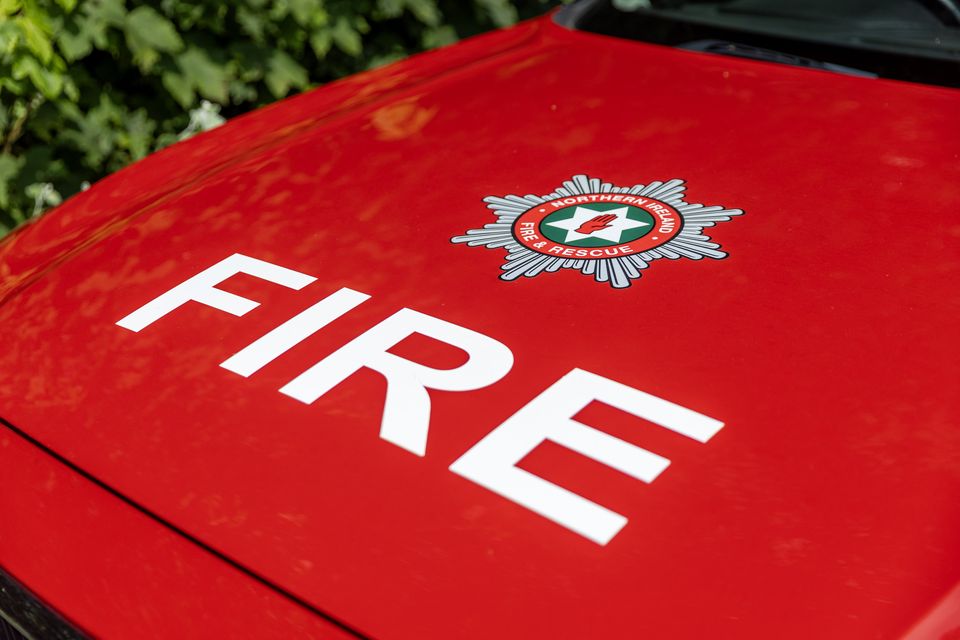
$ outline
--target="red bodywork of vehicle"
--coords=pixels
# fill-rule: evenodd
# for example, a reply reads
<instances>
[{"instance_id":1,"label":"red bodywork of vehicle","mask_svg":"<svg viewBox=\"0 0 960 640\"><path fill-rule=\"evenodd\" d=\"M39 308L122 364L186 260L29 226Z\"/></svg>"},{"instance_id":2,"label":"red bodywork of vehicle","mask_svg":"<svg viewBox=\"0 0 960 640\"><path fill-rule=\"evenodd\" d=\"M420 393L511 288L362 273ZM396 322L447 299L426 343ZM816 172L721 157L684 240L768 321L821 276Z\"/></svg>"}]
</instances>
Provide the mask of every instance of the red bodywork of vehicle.
<instances>
[{"instance_id":1,"label":"red bodywork of vehicle","mask_svg":"<svg viewBox=\"0 0 960 640\"><path fill-rule=\"evenodd\" d=\"M954 638L960 631L960 416L958 331L960 91L848 76L679 50L567 30L544 18L368 73L263 109L124 169L13 235L0 249L0 416L23 433L0 425L0 566L82 629L102 637L340 636L318 613L377 638ZM689 201L743 208L747 214L710 230L729 259L658 261L630 288L617 290L568 269L507 283L498 279L504 252L453 244L449 238L495 220L481 199L488 195L547 193L578 172L625 185L683 177ZM628 517L627 527L603 547L447 470L453 461L547 387L576 366L721 420L725 428L704 445L597 402L576 419L670 458L672 465L649 485L554 444L544 444L521 466ZM508 345L516 362L502 381L472 392L433 392L428 449L421 458L378 437L385 387L382 376L364 369L309 406L277 392L280 387L338 347L405 306L481 333ZM136 334L114 324L133 310L235 252L318 277L299 291L240 274L221 287L262 303L243 318L189 303ZM217 366L252 341L343 286L373 297L247 379ZM430 339L412 338L394 351L435 367L457 367L464 353Z\"/></svg>"}]
</instances>

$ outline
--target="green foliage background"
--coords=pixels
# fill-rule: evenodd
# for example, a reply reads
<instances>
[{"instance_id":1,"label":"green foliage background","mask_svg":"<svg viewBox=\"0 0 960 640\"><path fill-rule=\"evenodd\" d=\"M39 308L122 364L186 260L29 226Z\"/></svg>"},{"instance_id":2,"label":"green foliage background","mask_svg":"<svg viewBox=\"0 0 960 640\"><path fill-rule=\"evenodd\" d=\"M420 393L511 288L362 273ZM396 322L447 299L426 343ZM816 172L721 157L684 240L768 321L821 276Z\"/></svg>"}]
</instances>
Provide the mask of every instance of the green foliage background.
<instances>
[{"instance_id":1,"label":"green foliage background","mask_svg":"<svg viewBox=\"0 0 960 640\"><path fill-rule=\"evenodd\" d=\"M185 136L233 116L320 83L399 59L406 55L544 12L555 0L79 0L0 0L0 234L107 174Z\"/></svg>"}]
</instances>

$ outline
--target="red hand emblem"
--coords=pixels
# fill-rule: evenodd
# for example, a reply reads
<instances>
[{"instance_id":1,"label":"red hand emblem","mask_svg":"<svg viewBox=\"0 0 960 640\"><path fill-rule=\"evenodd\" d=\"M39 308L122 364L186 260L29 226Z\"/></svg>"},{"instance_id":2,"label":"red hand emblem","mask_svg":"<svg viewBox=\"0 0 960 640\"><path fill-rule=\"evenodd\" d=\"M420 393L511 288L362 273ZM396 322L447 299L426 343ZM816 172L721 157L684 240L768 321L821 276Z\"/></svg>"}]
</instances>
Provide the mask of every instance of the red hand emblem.
<instances>
[{"instance_id":1,"label":"red hand emblem","mask_svg":"<svg viewBox=\"0 0 960 640\"><path fill-rule=\"evenodd\" d=\"M585 234L588 235L601 230L610 226L617 216L613 214L600 214L582 223L576 230L577 233Z\"/></svg>"}]
</instances>

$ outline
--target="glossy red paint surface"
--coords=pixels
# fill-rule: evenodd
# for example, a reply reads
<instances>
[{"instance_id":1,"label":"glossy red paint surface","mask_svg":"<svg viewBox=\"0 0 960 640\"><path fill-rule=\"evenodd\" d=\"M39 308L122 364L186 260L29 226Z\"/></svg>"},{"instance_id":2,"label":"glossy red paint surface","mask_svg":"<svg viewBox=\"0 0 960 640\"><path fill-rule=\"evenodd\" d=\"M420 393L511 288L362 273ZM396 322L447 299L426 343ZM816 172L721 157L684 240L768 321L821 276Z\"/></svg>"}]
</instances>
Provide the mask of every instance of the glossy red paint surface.
<instances>
[{"instance_id":1,"label":"glossy red paint surface","mask_svg":"<svg viewBox=\"0 0 960 640\"><path fill-rule=\"evenodd\" d=\"M341 639L355 637L323 621L320 617L253 579L130 506L0 424L0 514L0 568L33 588L34 595L54 605L69 618L71 623L93 637L129 637L188 638L232 637Z\"/></svg>"},{"instance_id":2,"label":"glossy red paint surface","mask_svg":"<svg viewBox=\"0 0 960 640\"><path fill-rule=\"evenodd\" d=\"M375 637L455 637L884 638L914 631L960 579L960 432L958 428L960 227L952 207L960 198L960 92L932 87L849 77L676 50L566 31L545 19L409 61L277 105L124 170L20 233L0 251L0 272L7 296L0 311L0 414L109 486L273 583ZM497 280L503 252L450 244L449 238L494 220L480 199L488 195L547 193L578 172L623 184L684 177L689 201L743 208L747 215L709 230L731 256L724 261L658 261L629 289L615 290L569 270L508 283ZM522 465L628 517L629 525L603 548L446 470L452 461L574 366L591 371L724 421L726 427L707 444L687 440L598 403L577 419L668 457L673 464L649 486L548 443ZM501 382L475 392L434 392L427 456L420 458L377 437L385 383L365 369L308 407L277 392L280 387L333 350L404 306L500 339L514 352L515 365ZM300 292L239 275L222 287L262 303L241 319L194 303L133 334L113 324L138 307L235 251L319 277ZM373 297L246 380L217 365L283 321L343 286ZM400 346L403 355L436 366L457 366L463 354L423 338ZM90 540L91 554L108 553L133 541ZM55 579L51 568L36 570L39 582ZM941 633L956 632L948 609ZM25 515L22 531L43 526Z\"/></svg>"}]
</instances>

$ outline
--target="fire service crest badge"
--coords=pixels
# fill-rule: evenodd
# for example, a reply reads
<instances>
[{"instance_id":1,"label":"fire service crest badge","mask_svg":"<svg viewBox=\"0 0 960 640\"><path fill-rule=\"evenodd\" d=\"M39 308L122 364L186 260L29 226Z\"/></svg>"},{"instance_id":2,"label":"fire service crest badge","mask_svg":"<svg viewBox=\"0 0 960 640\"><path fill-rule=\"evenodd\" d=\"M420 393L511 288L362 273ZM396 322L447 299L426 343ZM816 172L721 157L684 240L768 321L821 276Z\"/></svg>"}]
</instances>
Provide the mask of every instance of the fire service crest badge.
<instances>
[{"instance_id":1,"label":"fire service crest badge","mask_svg":"<svg viewBox=\"0 0 960 640\"><path fill-rule=\"evenodd\" d=\"M662 258L699 260L703 258L722 259L728 255L701 230L742 214L742 210L685 202L685 180L674 179L622 187L583 175L576 175L547 195L524 195L487 196L483 200L497 217L497 221L452 238L452 242L507 250L500 279L508 281L572 268L616 288L628 288L654 260Z\"/></svg>"}]
</instances>

